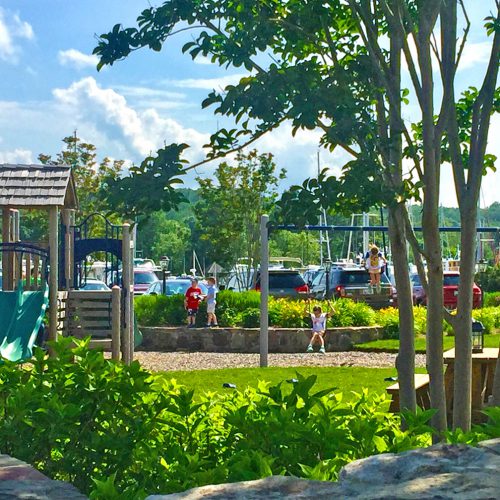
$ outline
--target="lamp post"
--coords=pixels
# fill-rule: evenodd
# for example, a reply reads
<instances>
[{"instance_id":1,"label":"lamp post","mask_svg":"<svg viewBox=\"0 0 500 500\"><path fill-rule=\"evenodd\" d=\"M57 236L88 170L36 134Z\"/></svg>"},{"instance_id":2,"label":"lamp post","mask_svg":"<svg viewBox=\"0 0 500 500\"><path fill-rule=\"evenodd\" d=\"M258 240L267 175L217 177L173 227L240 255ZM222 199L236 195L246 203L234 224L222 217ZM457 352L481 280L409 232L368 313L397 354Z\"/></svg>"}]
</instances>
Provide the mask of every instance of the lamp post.
<instances>
[{"instance_id":1,"label":"lamp post","mask_svg":"<svg viewBox=\"0 0 500 500\"><path fill-rule=\"evenodd\" d=\"M167 256L162 256L160 259L160 265L162 272L162 294L165 295L166 293L166 278L168 267L170 260Z\"/></svg>"},{"instance_id":2,"label":"lamp post","mask_svg":"<svg viewBox=\"0 0 500 500\"><path fill-rule=\"evenodd\" d=\"M325 292L325 298L328 300L330 297L330 276L332 265L332 261L330 260L326 260L325 263L325 273L326 277Z\"/></svg>"}]
</instances>

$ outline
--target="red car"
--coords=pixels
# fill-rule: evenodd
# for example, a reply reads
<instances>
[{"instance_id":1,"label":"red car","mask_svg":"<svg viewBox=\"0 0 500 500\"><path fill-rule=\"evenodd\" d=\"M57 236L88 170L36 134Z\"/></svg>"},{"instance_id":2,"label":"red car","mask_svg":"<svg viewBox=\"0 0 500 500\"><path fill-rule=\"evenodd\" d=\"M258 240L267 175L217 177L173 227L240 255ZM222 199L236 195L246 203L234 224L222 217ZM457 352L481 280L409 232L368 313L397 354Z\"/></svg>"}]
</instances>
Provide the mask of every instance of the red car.
<instances>
[{"instance_id":1,"label":"red car","mask_svg":"<svg viewBox=\"0 0 500 500\"><path fill-rule=\"evenodd\" d=\"M157 275L153 271L147 270L142 270L134 269L134 295L140 295L144 294L152 283L158 280Z\"/></svg>"},{"instance_id":2,"label":"red car","mask_svg":"<svg viewBox=\"0 0 500 500\"><path fill-rule=\"evenodd\" d=\"M448 309L456 309L457 305L458 288L460 279L460 274L457 272L448 271L443 273L443 290L444 306ZM412 275L411 279L413 286L413 295L414 303L418 305L427 305L427 298L425 292L422 287L418 275ZM473 287L473 308L480 308L482 305L482 291L474 282Z\"/></svg>"}]
</instances>

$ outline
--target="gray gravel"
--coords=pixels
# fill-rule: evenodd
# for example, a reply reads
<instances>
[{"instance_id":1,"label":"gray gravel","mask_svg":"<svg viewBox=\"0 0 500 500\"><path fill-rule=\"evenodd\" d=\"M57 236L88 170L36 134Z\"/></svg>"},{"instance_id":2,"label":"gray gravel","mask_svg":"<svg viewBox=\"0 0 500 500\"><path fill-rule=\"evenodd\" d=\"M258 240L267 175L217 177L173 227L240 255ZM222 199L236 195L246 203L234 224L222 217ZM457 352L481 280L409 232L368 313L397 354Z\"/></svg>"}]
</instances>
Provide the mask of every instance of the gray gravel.
<instances>
[{"instance_id":1,"label":"gray gravel","mask_svg":"<svg viewBox=\"0 0 500 500\"><path fill-rule=\"evenodd\" d=\"M233 353L183 352L155 352L137 351L134 356L141 364L145 368L155 371L192 370L257 367L259 366L259 354ZM332 352L324 354L314 353L282 354L269 354L268 361L269 366L282 367L317 367L340 366L381 367L394 367L396 355L388 353L372 353L350 351L346 352ZM416 354L416 366L425 367L425 354Z\"/></svg>"}]
</instances>

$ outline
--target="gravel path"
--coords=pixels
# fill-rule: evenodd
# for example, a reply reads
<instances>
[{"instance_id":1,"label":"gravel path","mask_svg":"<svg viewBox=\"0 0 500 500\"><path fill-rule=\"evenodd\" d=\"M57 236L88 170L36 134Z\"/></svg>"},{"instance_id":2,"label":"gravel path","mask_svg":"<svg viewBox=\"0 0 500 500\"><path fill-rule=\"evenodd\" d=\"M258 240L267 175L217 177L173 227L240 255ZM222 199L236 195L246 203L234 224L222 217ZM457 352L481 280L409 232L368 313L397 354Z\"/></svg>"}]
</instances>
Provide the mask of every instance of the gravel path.
<instances>
[{"instance_id":1,"label":"gravel path","mask_svg":"<svg viewBox=\"0 0 500 500\"><path fill-rule=\"evenodd\" d=\"M139 360L143 367L155 371L189 370L255 367L259 367L259 354L226 353L190 352L155 352L137 351L134 358ZM333 352L322 355L317 353L279 354L269 354L269 366L282 367L297 367L301 366L316 367L341 366L380 367L394 367L396 354L384 353L372 353L349 351L347 352ZM425 354L416 354L416 366L421 367L425 366Z\"/></svg>"}]
</instances>

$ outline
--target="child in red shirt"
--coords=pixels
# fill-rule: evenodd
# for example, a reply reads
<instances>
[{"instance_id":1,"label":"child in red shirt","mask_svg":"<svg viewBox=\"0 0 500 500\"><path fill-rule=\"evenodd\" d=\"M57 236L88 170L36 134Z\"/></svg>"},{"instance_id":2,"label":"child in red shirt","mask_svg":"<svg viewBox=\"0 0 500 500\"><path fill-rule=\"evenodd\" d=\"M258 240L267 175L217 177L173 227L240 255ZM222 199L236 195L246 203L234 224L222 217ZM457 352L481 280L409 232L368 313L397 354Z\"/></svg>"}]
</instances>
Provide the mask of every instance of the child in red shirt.
<instances>
[{"instance_id":1,"label":"child in red shirt","mask_svg":"<svg viewBox=\"0 0 500 500\"><path fill-rule=\"evenodd\" d=\"M191 285L186 292L184 302L184 306L187 311L188 319L188 328L195 328L196 315L198 311L199 304L203 299L202 290L199 288L197 279L191 279Z\"/></svg>"}]
</instances>

